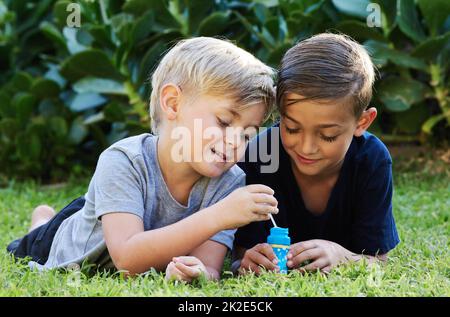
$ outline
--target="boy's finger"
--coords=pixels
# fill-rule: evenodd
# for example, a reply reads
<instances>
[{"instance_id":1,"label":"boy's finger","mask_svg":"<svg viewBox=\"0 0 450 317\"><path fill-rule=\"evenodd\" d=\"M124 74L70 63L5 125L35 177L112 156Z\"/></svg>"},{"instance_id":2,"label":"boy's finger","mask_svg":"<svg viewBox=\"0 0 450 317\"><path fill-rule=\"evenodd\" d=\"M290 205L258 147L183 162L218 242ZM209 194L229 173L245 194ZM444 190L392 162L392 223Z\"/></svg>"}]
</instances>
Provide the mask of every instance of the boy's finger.
<instances>
[{"instance_id":1,"label":"boy's finger","mask_svg":"<svg viewBox=\"0 0 450 317\"><path fill-rule=\"evenodd\" d=\"M325 258L318 258L318 259L311 263L307 265L300 268L301 269L307 271L315 271L320 270L323 268L327 267L329 263L328 262Z\"/></svg>"},{"instance_id":2,"label":"boy's finger","mask_svg":"<svg viewBox=\"0 0 450 317\"><path fill-rule=\"evenodd\" d=\"M251 261L249 261L244 264L242 263L240 268L239 269L240 274L244 274L252 272L259 274L260 272L260 267L255 263Z\"/></svg>"},{"instance_id":3,"label":"boy's finger","mask_svg":"<svg viewBox=\"0 0 450 317\"><path fill-rule=\"evenodd\" d=\"M269 187L265 185L259 184L251 184L253 185L248 185L246 186L249 191L253 193L265 193L271 195L272 195L274 194L274 190Z\"/></svg>"},{"instance_id":4,"label":"boy's finger","mask_svg":"<svg viewBox=\"0 0 450 317\"><path fill-rule=\"evenodd\" d=\"M200 274L200 270L197 268L195 268L187 266L180 262L176 262L178 263L175 263L175 267L180 271L186 275L192 278L198 277Z\"/></svg>"},{"instance_id":5,"label":"boy's finger","mask_svg":"<svg viewBox=\"0 0 450 317\"><path fill-rule=\"evenodd\" d=\"M251 261L255 263L256 265L261 266L262 266L268 270L276 270L278 267L273 261L269 259L264 255L258 252L251 252L249 255Z\"/></svg>"},{"instance_id":6,"label":"boy's finger","mask_svg":"<svg viewBox=\"0 0 450 317\"><path fill-rule=\"evenodd\" d=\"M279 211L279 209L275 206L270 205L266 204L257 204L256 203L254 212L255 212L261 215L268 215L269 213L273 214L277 214Z\"/></svg>"},{"instance_id":7,"label":"boy's finger","mask_svg":"<svg viewBox=\"0 0 450 317\"><path fill-rule=\"evenodd\" d=\"M258 245L256 245L258 246L254 249L261 253L265 255L269 260L275 263L274 260L277 260L277 258L274 252L272 247L268 244L267 243L263 243Z\"/></svg>"},{"instance_id":8,"label":"boy's finger","mask_svg":"<svg viewBox=\"0 0 450 317\"><path fill-rule=\"evenodd\" d=\"M199 263L199 262L198 258L191 256L180 256L182 257L177 257L173 258L173 259L175 263L180 262L188 266L198 265Z\"/></svg>"},{"instance_id":9,"label":"boy's finger","mask_svg":"<svg viewBox=\"0 0 450 317\"><path fill-rule=\"evenodd\" d=\"M317 246L316 242L313 240L309 240L301 242L291 245L288 255L288 258L292 257L292 258L296 256L300 253L304 251L309 249L316 248Z\"/></svg>"},{"instance_id":10,"label":"boy's finger","mask_svg":"<svg viewBox=\"0 0 450 317\"><path fill-rule=\"evenodd\" d=\"M175 264L173 264L173 265L170 269L170 274L165 276L167 277L165 278L172 280L182 280L190 282L191 281L191 277L188 276L176 268Z\"/></svg>"},{"instance_id":11,"label":"boy's finger","mask_svg":"<svg viewBox=\"0 0 450 317\"><path fill-rule=\"evenodd\" d=\"M290 267L296 267L302 264L304 261L309 260L315 260L321 257L322 253L322 249L318 248L313 248L302 252L296 256L289 259L287 265Z\"/></svg>"},{"instance_id":12,"label":"boy's finger","mask_svg":"<svg viewBox=\"0 0 450 317\"><path fill-rule=\"evenodd\" d=\"M265 204L263 203L268 204L273 206L277 206L278 205L278 201L276 199L273 195L269 195L264 193L253 193L254 200L256 203Z\"/></svg>"}]
</instances>

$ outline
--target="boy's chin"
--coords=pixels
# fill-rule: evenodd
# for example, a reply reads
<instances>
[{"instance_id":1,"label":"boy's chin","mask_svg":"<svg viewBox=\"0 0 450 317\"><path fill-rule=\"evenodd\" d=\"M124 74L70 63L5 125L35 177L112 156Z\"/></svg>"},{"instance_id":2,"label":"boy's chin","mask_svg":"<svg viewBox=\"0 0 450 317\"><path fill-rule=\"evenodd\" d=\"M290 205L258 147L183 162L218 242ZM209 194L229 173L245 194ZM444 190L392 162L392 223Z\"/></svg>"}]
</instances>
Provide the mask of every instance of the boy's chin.
<instances>
[{"instance_id":1,"label":"boy's chin","mask_svg":"<svg viewBox=\"0 0 450 317\"><path fill-rule=\"evenodd\" d=\"M231 162L222 163L218 162L200 162L202 163L197 163L192 166L196 171L199 174L206 177L213 178L221 176L224 173L235 163Z\"/></svg>"}]
</instances>

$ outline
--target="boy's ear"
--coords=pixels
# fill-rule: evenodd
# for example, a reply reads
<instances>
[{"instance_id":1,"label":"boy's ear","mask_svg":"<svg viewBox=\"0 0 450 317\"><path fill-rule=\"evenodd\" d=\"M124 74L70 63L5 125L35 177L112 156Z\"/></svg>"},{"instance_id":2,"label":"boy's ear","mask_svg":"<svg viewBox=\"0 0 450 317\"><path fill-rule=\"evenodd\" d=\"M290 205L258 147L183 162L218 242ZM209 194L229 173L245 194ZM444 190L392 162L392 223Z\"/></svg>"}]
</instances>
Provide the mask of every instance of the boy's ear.
<instances>
[{"instance_id":1,"label":"boy's ear","mask_svg":"<svg viewBox=\"0 0 450 317\"><path fill-rule=\"evenodd\" d=\"M370 126L375 119L377 115L377 111L375 107L371 107L363 112L358 121L356 129L354 133L354 136L358 137L362 135Z\"/></svg>"},{"instance_id":2,"label":"boy's ear","mask_svg":"<svg viewBox=\"0 0 450 317\"><path fill-rule=\"evenodd\" d=\"M163 86L161 90L160 97L160 106L162 111L165 115L168 120L175 120L179 112L179 107L181 96L181 92L180 88L176 85L172 83L168 83Z\"/></svg>"}]
</instances>

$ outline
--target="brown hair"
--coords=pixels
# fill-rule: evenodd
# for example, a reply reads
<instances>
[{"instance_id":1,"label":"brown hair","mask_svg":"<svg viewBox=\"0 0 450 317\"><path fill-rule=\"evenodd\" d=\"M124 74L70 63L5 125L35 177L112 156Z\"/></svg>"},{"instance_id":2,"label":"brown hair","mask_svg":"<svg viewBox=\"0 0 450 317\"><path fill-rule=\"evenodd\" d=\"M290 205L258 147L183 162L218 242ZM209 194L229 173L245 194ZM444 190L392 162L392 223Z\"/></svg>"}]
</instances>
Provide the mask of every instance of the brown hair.
<instances>
[{"instance_id":1,"label":"brown hair","mask_svg":"<svg viewBox=\"0 0 450 317\"><path fill-rule=\"evenodd\" d=\"M326 100L347 99L352 103L354 115L358 118L369 104L372 96L372 87L375 76L374 67L366 50L359 44L347 36L338 34L322 33L302 41L287 51L283 58L278 72L277 95L277 104L281 114L283 114L286 106L283 101L285 93L293 93L303 96L305 100Z\"/></svg>"}]
</instances>

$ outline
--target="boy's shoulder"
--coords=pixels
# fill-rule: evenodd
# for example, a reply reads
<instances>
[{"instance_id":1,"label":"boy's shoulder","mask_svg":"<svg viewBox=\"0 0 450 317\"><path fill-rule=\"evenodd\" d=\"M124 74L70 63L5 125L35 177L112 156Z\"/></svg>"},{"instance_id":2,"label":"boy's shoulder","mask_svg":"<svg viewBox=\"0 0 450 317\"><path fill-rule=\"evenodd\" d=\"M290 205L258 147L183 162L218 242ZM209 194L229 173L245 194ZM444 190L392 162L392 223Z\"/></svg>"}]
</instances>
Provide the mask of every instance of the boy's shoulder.
<instances>
[{"instance_id":1,"label":"boy's shoulder","mask_svg":"<svg viewBox=\"0 0 450 317\"><path fill-rule=\"evenodd\" d=\"M243 170L236 164L235 164L221 175L217 177L213 178L210 179L209 186L220 187L224 187L224 189L228 186L234 184L244 183L245 181L245 174Z\"/></svg>"},{"instance_id":2,"label":"boy's shoulder","mask_svg":"<svg viewBox=\"0 0 450 317\"><path fill-rule=\"evenodd\" d=\"M360 160L365 159L369 159L373 161L378 161L376 162L384 161L392 163L392 160L389 151L384 143L377 137L373 134L367 131L360 137L355 138L358 145L358 150L356 155L356 159Z\"/></svg>"},{"instance_id":3,"label":"boy's shoulder","mask_svg":"<svg viewBox=\"0 0 450 317\"><path fill-rule=\"evenodd\" d=\"M152 143L156 141L157 137L149 133L144 133L142 134L128 137L115 142L102 152L102 155L112 152L119 151L123 153L131 160L132 160L137 156L146 154L149 155L152 153L151 148Z\"/></svg>"},{"instance_id":4,"label":"boy's shoulder","mask_svg":"<svg viewBox=\"0 0 450 317\"><path fill-rule=\"evenodd\" d=\"M384 143L377 137L373 134L366 131L362 136L358 137L354 137L351 145L349 151L352 151L354 160L356 163L363 164L370 168L370 167L375 168L381 165L386 164L392 164L392 160L389 151Z\"/></svg>"}]
</instances>

